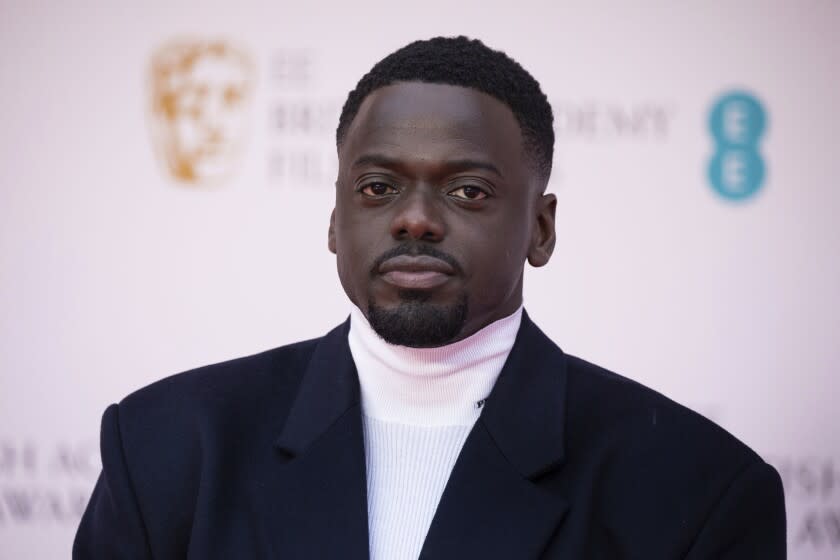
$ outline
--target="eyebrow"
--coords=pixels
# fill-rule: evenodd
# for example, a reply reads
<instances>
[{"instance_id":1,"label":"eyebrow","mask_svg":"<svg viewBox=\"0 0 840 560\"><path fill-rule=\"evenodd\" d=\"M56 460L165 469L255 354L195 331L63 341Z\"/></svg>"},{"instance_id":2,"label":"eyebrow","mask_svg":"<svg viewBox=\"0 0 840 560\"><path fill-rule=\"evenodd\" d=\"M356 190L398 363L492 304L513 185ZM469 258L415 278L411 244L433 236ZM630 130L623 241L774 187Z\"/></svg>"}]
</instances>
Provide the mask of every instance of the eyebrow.
<instances>
[{"instance_id":1,"label":"eyebrow","mask_svg":"<svg viewBox=\"0 0 840 560\"><path fill-rule=\"evenodd\" d=\"M446 160L443 165L445 168L460 171L464 171L472 169L479 169L491 172L500 177L503 177L502 173L496 166L489 162L471 159ZM402 160L379 154L367 154L361 156L354 161L350 167L354 168L369 165L379 166L389 168L398 168L405 164Z\"/></svg>"}]
</instances>

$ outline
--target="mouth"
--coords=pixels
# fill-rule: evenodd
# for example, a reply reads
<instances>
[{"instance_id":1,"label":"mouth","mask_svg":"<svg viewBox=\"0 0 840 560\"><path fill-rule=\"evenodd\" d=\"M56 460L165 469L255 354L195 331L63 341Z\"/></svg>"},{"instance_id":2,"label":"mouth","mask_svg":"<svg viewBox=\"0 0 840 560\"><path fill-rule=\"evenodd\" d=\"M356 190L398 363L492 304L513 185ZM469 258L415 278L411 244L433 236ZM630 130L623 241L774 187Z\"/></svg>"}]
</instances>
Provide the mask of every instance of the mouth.
<instances>
[{"instance_id":1,"label":"mouth","mask_svg":"<svg viewBox=\"0 0 840 560\"><path fill-rule=\"evenodd\" d=\"M454 267L442 260L428 255L399 255L386 260L379 267L378 271L384 281L400 289L422 290L435 288L447 282L455 273Z\"/></svg>"}]
</instances>

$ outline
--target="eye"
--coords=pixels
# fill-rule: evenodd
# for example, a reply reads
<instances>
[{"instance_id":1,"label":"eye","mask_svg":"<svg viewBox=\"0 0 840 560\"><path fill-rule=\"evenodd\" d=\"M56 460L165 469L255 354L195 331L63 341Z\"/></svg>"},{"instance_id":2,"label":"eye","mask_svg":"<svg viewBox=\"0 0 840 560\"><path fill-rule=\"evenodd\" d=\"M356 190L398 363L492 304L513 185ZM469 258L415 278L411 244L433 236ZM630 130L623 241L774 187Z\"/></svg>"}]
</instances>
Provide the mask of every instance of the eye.
<instances>
[{"instance_id":1,"label":"eye","mask_svg":"<svg viewBox=\"0 0 840 560\"><path fill-rule=\"evenodd\" d=\"M454 189L448 193L449 195L459 199L468 200L481 200L486 198L489 196L487 192L480 187L469 185Z\"/></svg>"},{"instance_id":2,"label":"eye","mask_svg":"<svg viewBox=\"0 0 840 560\"><path fill-rule=\"evenodd\" d=\"M374 182L364 185L359 191L364 195L370 197L380 197L398 193L397 189L390 185L380 182Z\"/></svg>"}]
</instances>

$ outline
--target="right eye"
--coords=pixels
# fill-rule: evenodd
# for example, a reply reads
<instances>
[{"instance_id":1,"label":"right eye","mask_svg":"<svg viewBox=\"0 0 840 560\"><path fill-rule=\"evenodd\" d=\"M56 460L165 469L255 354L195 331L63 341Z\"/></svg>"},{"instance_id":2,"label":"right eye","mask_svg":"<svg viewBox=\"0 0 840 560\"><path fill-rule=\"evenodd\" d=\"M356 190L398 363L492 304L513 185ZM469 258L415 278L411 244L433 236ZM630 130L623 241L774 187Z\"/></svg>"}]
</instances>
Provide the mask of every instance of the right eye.
<instances>
[{"instance_id":1,"label":"right eye","mask_svg":"<svg viewBox=\"0 0 840 560\"><path fill-rule=\"evenodd\" d=\"M373 182L365 185L359 191L364 195L370 197L380 197L398 193L397 189L388 184L380 182Z\"/></svg>"}]
</instances>

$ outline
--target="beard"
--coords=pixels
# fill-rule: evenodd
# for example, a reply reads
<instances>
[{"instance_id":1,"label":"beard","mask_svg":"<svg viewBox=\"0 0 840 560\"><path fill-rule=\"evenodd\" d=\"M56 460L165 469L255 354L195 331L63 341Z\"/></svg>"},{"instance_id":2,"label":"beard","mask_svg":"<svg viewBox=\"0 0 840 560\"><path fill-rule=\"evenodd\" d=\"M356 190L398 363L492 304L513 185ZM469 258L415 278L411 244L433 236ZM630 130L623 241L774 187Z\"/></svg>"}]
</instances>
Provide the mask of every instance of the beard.
<instances>
[{"instance_id":1,"label":"beard","mask_svg":"<svg viewBox=\"0 0 840 560\"><path fill-rule=\"evenodd\" d=\"M369 299L367 318L374 331L387 342L391 344L418 348L442 346L455 340L462 330L467 318L468 306L466 294L462 294L454 304L437 304L429 302L429 293L412 290L405 290L399 293L401 302L394 308L379 307L373 299Z\"/></svg>"}]
</instances>

